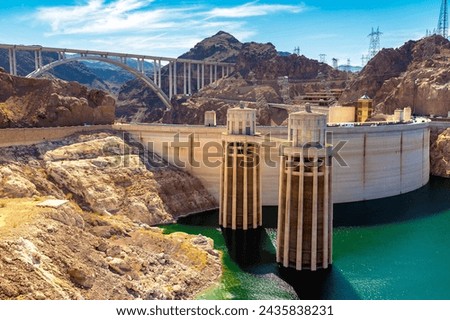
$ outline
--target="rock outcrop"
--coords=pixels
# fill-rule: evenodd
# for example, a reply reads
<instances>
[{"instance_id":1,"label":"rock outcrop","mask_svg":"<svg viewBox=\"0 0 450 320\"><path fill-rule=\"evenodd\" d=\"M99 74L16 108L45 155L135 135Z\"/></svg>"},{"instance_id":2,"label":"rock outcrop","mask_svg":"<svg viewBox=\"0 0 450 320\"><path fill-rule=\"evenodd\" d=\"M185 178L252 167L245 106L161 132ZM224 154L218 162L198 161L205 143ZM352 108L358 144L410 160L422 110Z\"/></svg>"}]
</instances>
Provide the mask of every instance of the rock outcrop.
<instances>
[{"instance_id":1,"label":"rock outcrop","mask_svg":"<svg viewBox=\"0 0 450 320\"><path fill-rule=\"evenodd\" d=\"M109 124L115 121L115 99L108 94L99 90L89 90L85 87L75 82L66 82L61 80L39 79L32 79L12 76L0 71L0 128L25 127L41 127L64 126L91 124Z\"/></svg>"},{"instance_id":2,"label":"rock outcrop","mask_svg":"<svg viewBox=\"0 0 450 320\"><path fill-rule=\"evenodd\" d=\"M243 44L233 36L227 32L219 31L218 33L210 37L206 38L200 42L195 45L191 50L181 55L179 58L186 59L202 60L206 58L215 61L228 62L232 63L236 62L237 57L242 49Z\"/></svg>"},{"instance_id":3,"label":"rock outcrop","mask_svg":"<svg viewBox=\"0 0 450 320\"><path fill-rule=\"evenodd\" d=\"M365 94L373 98L377 111L388 114L392 114L396 108L411 107L415 115L435 115L446 116L450 108L449 104L450 94L450 42L437 34L417 41L410 41L397 49L383 49L371 60L344 92L339 101L343 104L352 103Z\"/></svg>"},{"instance_id":4,"label":"rock outcrop","mask_svg":"<svg viewBox=\"0 0 450 320\"><path fill-rule=\"evenodd\" d=\"M0 159L0 197L16 197L53 196L59 198L73 197L83 209L101 214L127 215L132 221L151 225L171 222L179 216L195 212L209 210L217 207L217 203L198 180L185 172L166 163L153 154L143 154L138 147L124 141L120 136L105 132L96 134L76 135L57 142L42 143L32 147L16 147L2 148Z\"/></svg>"},{"instance_id":5,"label":"rock outcrop","mask_svg":"<svg viewBox=\"0 0 450 320\"><path fill-rule=\"evenodd\" d=\"M450 178L450 129L440 130L436 128L432 128L430 137L431 141L430 150L430 171L432 175Z\"/></svg>"},{"instance_id":6,"label":"rock outcrop","mask_svg":"<svg viewBox=\"0 0 450 320\"><path fill-rule=\"evenodd\" d=\"M165 235L162 230L149 225L173 222L178 216L218 207L217 203L197 179L165 162L155 155L144 153L136 143L113 132L100 132L87 134L78 134L59 141L48 142L30 146L0 148L0 299L189 299L219 280L221 273L221 254L213 249L213 241L201 235L193 236L182 233ZM68 203L56 208L37 206L42 200L55 199L68 199Z\"/></svg>"},{"instance_id":7,"label":"rock outcrop","mask_svg":"<svg viewBox=\"0 0 450 320\"><path fill-rule=\"evenodd\" d=\"M73 202L58 208L40 208L36 206L43 198L0 199L0 299L93 299L97 300L128 299L192 299L198 293L217 281L221 274L220 253L214 250L212 241L202 236L192 236L181 233L165 235L160 229L137 224L124 217L99 215L82 211Z\"/></svg>"}]
</instances>

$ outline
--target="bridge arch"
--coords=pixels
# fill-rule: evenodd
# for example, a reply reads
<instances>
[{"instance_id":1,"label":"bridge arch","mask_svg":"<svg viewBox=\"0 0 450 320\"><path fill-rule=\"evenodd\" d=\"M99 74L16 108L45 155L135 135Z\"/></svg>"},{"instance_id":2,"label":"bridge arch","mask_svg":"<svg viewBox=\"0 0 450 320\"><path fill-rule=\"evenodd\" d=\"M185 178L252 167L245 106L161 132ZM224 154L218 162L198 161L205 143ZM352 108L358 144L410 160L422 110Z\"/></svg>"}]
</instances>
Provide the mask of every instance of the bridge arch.
<instances>
[{"instance_id":1,"label":"bridge arch","mask_svg":"<svg viewBox=\"0 0 450 320\"><path fill-rule=\"evenodd\" d=\"M43 66L29 74L25 77L30 78L37 77L50 70L57 66L70 62L75 61L90 60L99 61L115 65L131 73L137 78L142 80L147 86L151 88L165 105L169 109L173 108L168 97L151 79L144 74L133 68L119 61L103 57L80 56L82 57L73 57L55 61Z\"/></svg>"}]
</instances>

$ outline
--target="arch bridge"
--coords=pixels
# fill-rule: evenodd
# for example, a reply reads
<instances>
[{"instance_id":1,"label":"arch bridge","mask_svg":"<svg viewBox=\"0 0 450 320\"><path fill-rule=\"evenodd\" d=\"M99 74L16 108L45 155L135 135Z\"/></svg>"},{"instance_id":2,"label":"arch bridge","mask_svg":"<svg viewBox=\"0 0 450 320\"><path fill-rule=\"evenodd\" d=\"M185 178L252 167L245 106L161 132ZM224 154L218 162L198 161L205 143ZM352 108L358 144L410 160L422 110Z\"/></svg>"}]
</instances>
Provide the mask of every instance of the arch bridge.
<instances>
[{"instance_id":1,"label":"arch bridge","mask_svg":"<svg viewBox=\"0 0 450 320\"><path fill-rule=\"evenodd\" d=\"M183 95L191 95L196 90L200 90L205 86L214 82L221 78L228 76L234 69L234 64L204 60L185 59L165 57L101 51L60 48L45 47L37 45L20 45L0 44L0 49L6 49L8 52L9 64L9 73L12 75L17 75L17 51L26 51L34 53L35 66L35 70L25 77L37 77L55 67L72 61L91 60L109 63L124 69L143 81L146 85L152 89L166 106L167 108L171 108L170 99L175 95L179 94L180 77L181 78ZM57 60L44 65L42 53L57 53ZM168 85L163 86L162 76L163 68L167 68ZM129 60L136 60L136 67L132 67L126 62ZM152 70L145 70L146 62L150 62L153 66Z\"/></svg>"}]
</instances>

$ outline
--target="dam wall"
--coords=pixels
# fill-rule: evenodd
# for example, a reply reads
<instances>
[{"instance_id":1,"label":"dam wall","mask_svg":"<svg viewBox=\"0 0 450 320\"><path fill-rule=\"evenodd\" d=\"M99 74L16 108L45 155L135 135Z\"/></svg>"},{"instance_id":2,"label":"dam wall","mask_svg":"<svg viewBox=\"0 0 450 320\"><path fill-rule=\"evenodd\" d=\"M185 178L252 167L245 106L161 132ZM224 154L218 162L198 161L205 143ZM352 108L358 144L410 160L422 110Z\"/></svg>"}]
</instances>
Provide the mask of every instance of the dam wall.
<instances>
[{"instance_id":1,"label":"dam wall","mask_svg":"<svg viewBox=\"0 0 450 320\"><path fill-rule=\"evenodd\" d=\"M75 133L82 132L86 132L100 130L112 130L112 125L93 125L91 126L49 127L37 128L16 128L0 129L0 147L14 146L19 145L30 145L47 141L63 139L64 138Z\"/></svg>"},{"instance_id":2,"label":"dam wall","mask_svg":"<svg viewBox=\"0 0 450 320\"><path fill-rule=\"evenodd\" d=\"M328 127L327 131L331 133L336 155L333 161L332 176L333 203L353 202L393 196L418 189L428 182L430 169L429 161L430 131L428 122L417 124L401 124L372 127L366 126L348 128L340 127ZM222 159L222 133L226 131L225 127L211 127L186 125L132 124L115 124L112 128L129 133L136 140L171 163L182 168L199 178L212 195L218 200L220 193L220 167ZM280 146L286 144L287 134L287 127L257 127L262 145L261 149L262 201L265 206L278 204Z\"/></svg>"}]
</instances>

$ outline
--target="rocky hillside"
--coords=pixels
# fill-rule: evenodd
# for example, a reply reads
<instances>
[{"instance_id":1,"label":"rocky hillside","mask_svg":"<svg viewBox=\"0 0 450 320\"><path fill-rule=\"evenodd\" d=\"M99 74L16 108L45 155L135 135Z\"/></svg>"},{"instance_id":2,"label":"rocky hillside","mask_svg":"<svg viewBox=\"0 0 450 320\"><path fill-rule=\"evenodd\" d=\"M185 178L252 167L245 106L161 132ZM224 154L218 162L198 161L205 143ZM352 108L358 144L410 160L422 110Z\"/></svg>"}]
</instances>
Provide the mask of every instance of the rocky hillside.
<instances>
[{"instance_id":1,"label":"rocky hillside","mask_svg":"<svg viewBox=\"0 0 450 320\"><path fill-rule=\"evenodd\" d=\"M119 96L117 112L118 117L128 121L201 124L203 120L203 113L207 110L215 110L219 113L218 124L224 124L223 119L227 109L234 106L241 100L251 102L262 116L258 120L260 124L268 125L273 124L280 124L287 118L287 113L279 110L272 110L266 103L281 103L286 102L286 94L292 98L296 95L300 95L307 91L324 89L324 79L331 83L331 88L343 88L347 77L345 73L335 70L328 65L298 55L280 55L272 44L248 43L242 43L228 33L220 32L215 35L202 41L187 53L179 57L186 58L201 59L230 62L236 62L235 72L228 77L205 87L199 92L188 98L179 96L173 98L173 110L166 112L165 108L150 90L141 86L137 81L128 83L123 87ZM289 82L286 87L279 83L278 77L289 76ZM181 66L177 69L180 74L179 91L182 92L182 70ZM196 72L193 72L193 85L196 89ZM164 88L168 83L163 83Z\"/></svg>"},{"instance_id":2,"label":"rocky hillside","mask_svg":"<svg viewBox=\"0 0 450 320\"><path fill-rule=\"evenodd\" d=\"M23 127L44 127L92 124L106 124L113 123L115 119L115 100L108 94L99 90L90 90L75 82L69 82L53 79L31 79L12 76L0 70L0 128Z\"/></svg>"},{"instance_id":3,"label":"rocky hillside","mask_svg":"<svg viewBox=\"0 0 450 320\"><path fill-rule=\"evenodd\" d=\"M3 148L0 157L0 180L4 182L0 186L0 197L31 197L36 196L73 197L83 209L103 214L125 215L134 221L151 225L173 221L175 217L218 207L215 201L208 193L199 181L183 171L164 162L154 154L142 154L141 148L132 142L126 143L123 138L113 133L106 132L97 134L77 135L58 142L48 142L29 147L17 147Z\"/></svg>"},{"instance_id":4,"label":"rocky hillside","mask_svg":"<svg viewBox=\"0 0 450 320\"><path fill-rule=\"evenodd\" d=\"M432 127L430 139L431 139L430 152L430 170L432 175L450 178L450 129L442 130L437 129Z\"/></svg>"},{"instance_id":5,"label":"rocky hillside","mask_svg":"<svg viewBox=\"0 0 450 320\"><path fill-rule=\"evenodd\" d=\"M36 205L47 198L41 197L30 198L0 199L0 299L30 300L35 299L84 299L107 300L144 299L192 299L197 294L218 280L221 274L220 254L214 250L212 241L202 236L191 236L181 233L164 235L160 229L134 223L128 219L115 216L105 216L84 212L73 202L58 208L41 208Z\"/></svg>"},{"instance_id":6,"label":"rocky hillside","mask_svg":"<svg viewBox=\"0 0 450 320\"><path fill-rule=\"evenodd\" d=\"M431 114L445 116L450 109L448 102L450 98L450 42L437 34L417 41L409 41L399 48L395 49L383 49L371 60L357 77L347 88L339 101L344 104L354 102L361 96L366 94L373 98L378 111L385 113L392 114L395 109L410 106L416 115L427 115Z\"/></svg>"},{"instance_id":7,"label":"rocky hillside","mask_svg":"<svg viewBox=\"0 0 450 320\"><path fill-rule=\"evenodd\" d=\"M179 58L187 59L202 60L206 59L216 61L235 63L238 56L243 45L240 41L230 34L222 31L217 32L219 33L205 39L198 43L189 51L181 55Z\"/></svg>"},{"instance_id":8,"label":"rocky hillside","mask_svg":"<svg viewBox=\"0 0 450 320\"><path fill-rule=\"evenodd\" d=\"M190 236L183 234L163 235L160 229L148 226L173 221L178 216L218 207L216 203L197 179L182 171L169 165L153 154L144 155L132 141L127 142L112 131L87 134L78 134L60 141L0 149L0 260L0 299L185 299L190 298L217 280L221 273L220 255L213 250L212 241L202 236ZM71 201L60 208L40 208L35 205L48 198L67 199Z\"/></svg>"}]
</instances>

